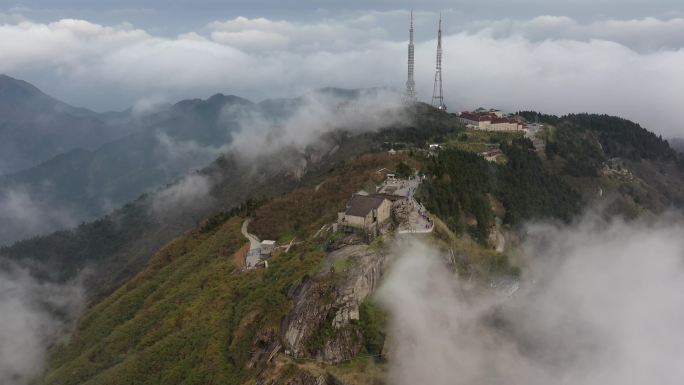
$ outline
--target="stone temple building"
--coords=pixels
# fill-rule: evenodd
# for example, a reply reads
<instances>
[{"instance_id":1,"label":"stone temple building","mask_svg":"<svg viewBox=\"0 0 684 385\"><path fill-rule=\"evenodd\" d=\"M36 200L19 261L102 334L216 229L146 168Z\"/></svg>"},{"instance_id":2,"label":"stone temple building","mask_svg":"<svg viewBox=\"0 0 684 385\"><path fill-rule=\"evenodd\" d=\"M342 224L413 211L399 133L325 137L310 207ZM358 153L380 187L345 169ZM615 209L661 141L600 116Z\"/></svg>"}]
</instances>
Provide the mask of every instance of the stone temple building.
<instances>
[{"instance_id":1,"label":"stone temple building","mask_svg":"<svg viewBox=\"0 0 684 385\"><path fill-rule=\"evenodd\" d=\"M339 224L347 230L361 230L374 235L379 234L380 228L391 219L392 206L392 202L384 196L374 195L365 195L355 194L347 203L345 211L339 213Z\"/></svg>"}]
</instances>

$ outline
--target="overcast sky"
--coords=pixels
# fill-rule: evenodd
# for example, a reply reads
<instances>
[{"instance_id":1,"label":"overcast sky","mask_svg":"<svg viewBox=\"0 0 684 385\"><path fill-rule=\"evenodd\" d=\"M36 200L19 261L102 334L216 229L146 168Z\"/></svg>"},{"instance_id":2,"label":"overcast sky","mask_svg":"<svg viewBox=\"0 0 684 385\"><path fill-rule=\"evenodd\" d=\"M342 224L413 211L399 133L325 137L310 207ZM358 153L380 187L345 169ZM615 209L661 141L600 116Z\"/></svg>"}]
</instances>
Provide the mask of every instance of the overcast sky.
<instances>
[{"instance_id":1,"label":"overcast sky","mask_svg":"<svg viewBox=\"0 0 684 385\"><path fill-rule=\"evenodd\" d=\"M52 0L13 2L0 0L0 72L27 80L60 99L100 111L169 102L221 92L259 100L272 97L294 96L313 88L332 86L353 88L383 86L401 89L405 80L408 9L416 9L416 79L420 98L429 99L432 91L436 23L440 10L444 18L444 74L446 101L451 111L486 106L509 110L534 109L557 114L582 111L610 113L633 119L666 136L684 135L684 125L679 123L679 110L684 90L684 2L667 0L551 0L363 1L359 0L297 1L268 0L80 1Z\"/></svg>"}]
</instances>

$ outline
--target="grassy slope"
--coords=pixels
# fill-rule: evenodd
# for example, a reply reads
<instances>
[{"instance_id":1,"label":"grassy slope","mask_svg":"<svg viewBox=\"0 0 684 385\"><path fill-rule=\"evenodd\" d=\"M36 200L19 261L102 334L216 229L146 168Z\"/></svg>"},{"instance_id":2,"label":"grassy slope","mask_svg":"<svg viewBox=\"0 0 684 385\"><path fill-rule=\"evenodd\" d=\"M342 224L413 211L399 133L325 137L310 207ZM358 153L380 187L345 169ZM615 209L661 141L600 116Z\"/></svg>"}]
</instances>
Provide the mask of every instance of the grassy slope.
<instances>
[{"instance_id":1,"label":"grassy slope","mask_svg":"<svg viewBox=\"0 0 684 385\"><path fill-rule=\"evenodd\" d=\"M302 155L286 150L255 163L245 164L228 155L218 159L198 173L217 181L211 193L213 200L198 207L180 207L157 216L151 208L155 194L143 196L109 215L71 230L61 231L46 236L25 240L8 247L0 248L0 254L16 261L26 260L39 262L30 264L33 273L43 278L60 281L71 279L85 269L89 269L92 273L86 283L90 295L97 299L107 294L142 270L155 251L174 238L194 227L202 220L219 211L228 211L249 199L268 198L292 191L295 187L319 182L333 165L367 152L385 142L402 142L423 145L460 127L453 117L425 105L419 105L416 109L416 119L412 127L392 127L373 133L351 136L342 131L331 133L324 139L339 145L338 150L325 156L320 162L312 162L308 158L308 170L301 181L286 171L288 165L301 164Z\"/></svg>"},{"instance_id":2,"label":"grassy slope","mask_svg":"<svg viewBox=\"0 0 684 385\"><path fill-rule=\"evenodd\" d=\"M232 217L219 226L201 227L175 240L156 253L145 270L86 312L69 340L53 348L50 354L49 369L40 384L242 384L256 374L254 369L247 369L246 365L257 334L277 330L281 318L288 311L290 304L284 294L284 288L319 269L324 254L318 241L309 241L272 260L268 270L244 272L236 268L234 255L247 242L240 234L241 217ZM375 170L384 167L393 168L404 156L391 157L385 154L360 156L344 165L317 187L305 187L272 200L257 209L250 229L261 236L275 236L282 231L305 239L324 223L333 220L349 194L376 176Z\"/></svg>"},{"instance_id":3,"label":"grassy slope","mask_svg":"<svg viewBox=\"0 0 684 385\"><path fill-rule=\"evenodd\" d=\"M275 329L289 305L282 291L288 283L299 281L305 274L318 267L322 252L305 248L280 257L266 272L237 272L232 256L245 242L240 232L241 218L235 216L215 231L207 234L193 232L173 242L158 253L144 271L102 302L88 311L79 324L77 331L69 342L54 349L51 355L52 370L42 383L55 384L153 384L166 383L209 384L242 383L250 374L245 365L250 355L251 344L259 330Z\"/></svg>"},{"instance_id":4,"label":"grassy slope","mask_svg":"<svg viewBox=\"0 0 684 385\"><path fill-rule=\"evenodd\" d=\"M286 234L292 236L304 236L319 229L325 223L329 223L337 219L337 211L343 208L342 204L355 192L368 185L379 184L385 176L375 172L383 168L392 169L399 163L403 161L417 168L420 164L405 154L399 154L392 156L385 153L363 155L347 163L317 186L299 189L294 191L290 194L276 198L258 210L255 220L250 226L256 234L265 239L277 239Z\"/></svg>"},{"instance_id":5,"label":"grassy slope","mask_svg":"<svg viewBox=\"0 0 684 385\"><path fill-rule=\"evenodd\" d=\"M289 192L297 187L319 182L334 165L369 151L384 142L416 142L425 143L446 135L459 127L454 118L426 105L418 105L416 109L415 127L392 127L373 133L351 136L341 131L327 134L325 140L338 144L338 150L323 157L318 163L307 158L308 170L300 181L287 171L287 165L301 164L302 155L287 149L259 161L255 170L254 163L244 164L229 155L221 157L198 173L217 181L211 193L213 200L207 205L177 207L158 216L151 208L156 194L145 195L107 216L92 222L82 224L76 228L18 242L10 247L0 247L0 255L16 261L38 261L29 265L33 274L50 280L65 281L73 278L84 270L92 271L85 280L89 295L96 299L100 299L142 270L155 252L172 239L193 228L202 220L218 212L228 211L250 199L268 198Z\"/></svg>"},{"instance_id":6,"label":"grassy slope","mask_svg":"<svg viewBox=\"0 0 684 385\"><path fill-rule=\"evenodd\" d=\"M71 339L53 349L50 354L50 367L41 384L150 384L163 383L186 384L245 384L255 377L256 370L246 366L257 335L277 330L281 318L288 310L289 302L282 293L284 288L319 268L323 255L320 243L309 240L273 260L268 271L239 272L234 254L246 243L239 233L241 218L224 218L215 226L199 228L173 241L156 254L143 271L84 315ZM349 194L375 179L374 171L383 167L392 168L401 160L411 162L402 155L391 157L384 153L358 157L334 169L323 183L302 188L271 200L257 209L250 230L263 238L307 238L324 223L331 222ZM454 247L461 271L474 266L475 272L484 275L497 272L515 273L503 256L456 236L440 220L436 222L443 247ZM280 356L275 365L281 365L283 376L296 370L331 373L352 383L370 383L368 379L381 377L381 369L363 358L333 367L298 362L294 363ZM408 131L402 135L392 132L385 134L388 141L407 141L416 132ZM359 371L372 371L373 376L357 377Z\"/></svg>"},{"instance_id":7,"label":"grassy slope","mask_svg":"<svg viewBox=\"0 0 684 385\"><path fill-rule=\"evenodd\" d=\"M73 278L86 268L93 272L87 276L86 284L89 294L96 299L107 294L140 271L159 248L182 233L195 227L197 223L217 212L228 211L250 199L266 198L288 192L303 184L317 183L331 167L339 162L369 150L372 140L362 136L339 138L339 150L316 163L310 163L306 173L300 181L287 172L287 165L279 160L298 156L287 151L259 162L257 167L252 164L244 164L229 156L221 157L199 173L215 181L210 198L197 205L182 205L162 214L157 213L153 210L155 194L146 195L103 218L90 223L85 223L72 230L61 231L45 236L19 242L10 247L0 248L0 254L14 260L28 260L41 262L30 266L40 278L64 281Z\"/></svg>"}]
</instances>

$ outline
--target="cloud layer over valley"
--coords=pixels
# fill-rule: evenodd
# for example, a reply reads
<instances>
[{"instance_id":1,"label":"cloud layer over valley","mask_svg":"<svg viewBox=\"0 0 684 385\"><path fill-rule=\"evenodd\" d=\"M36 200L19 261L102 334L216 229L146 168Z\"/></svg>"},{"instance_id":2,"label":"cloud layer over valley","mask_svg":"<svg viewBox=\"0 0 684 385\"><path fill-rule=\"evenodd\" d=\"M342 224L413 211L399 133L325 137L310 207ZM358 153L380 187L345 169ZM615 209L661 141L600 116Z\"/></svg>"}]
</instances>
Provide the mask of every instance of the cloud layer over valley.
<instances>
[{"instance_id":1,"label":"cloud layer over valley","mask_svg":"<svg viewBox=\"0 0 684 385\"><path fill-rule=\"evenodd\" d=\"M532 226L524 243L524 265L520 290L510 297L458 280L448 272L434 250L419 244L406 248L380 293L380 299L388 306L396 320L390 329L393 345L389 348L393 361L390 382L399 385L421 383L440 384L529 384L570 383L582 385L642 384L656 382L660 384L679 384L684 374L684 334L680 328L684 317L684 245L681 222L665 217L654 223L616 221L609 224L588 217L573 227Z\"/></svg>"},{"instance_id":2,"label":"cloud layer over valley","mask_svg":"<svg viewBox=\"0 0 684 385\"><path fill-rule=\"evenodd\" d=\"M38 192L20 187L0 190L0 246L25 238L59 229L75 226L79 220L79 215L73 210L67 207L58 205L45 196L45 192ZM49 191L50 185L44 187Z\"/></svg>"},{"instance_id":3,"label":"cloud layer over valley","mask_svg":"<svg viewBox=\"0 0 684 385\"><path fill-rule=\"evenodd\" d=\"M40 281L33 277L24 269L0 259L0 383L7 385L23 385L29 383L43 370L45 349L61 335L82 309L84 298L81 285L76 281L64 284L54 284Z\"/></svg>"},{"instance_id":4,"label":"cloud layer over valley","mask_svg":"<svg viewBox=\"0 0 684 385\"><path fill-rule=\"evenodd\" d=\"M321 141L325 135L337 130L344 130L353 134L376 131L382 128L409 125L411 120L404 107L399 93L384 89L357 90L325 89L308 93L299 98L287 101L279 100L269 101L259 110L243 114L239 120L239 129L234 135L233 141L228 148L244 158L251 159L261 156L270 155L289 147L303 153L310 146L315 145ZM269 105L283 113L270 114Z\"/></svg>"},{"instance_id":5,"label":"cloud layer over valley","mask_svg":"<svg viewBox=\"0 0 684 385\"><path fill-rule=\"evenodd\" d=\"M236 167L244 167L251 176L269 169L277 174L285 173L291 177L298 178L305 173L311 162L315 163L338 149L337 135L356 134L374 132L386 127L400 127L411 123L400 94L384 89L357 90L326 89L308 93L298 98L269 100L257 105L226 105L222 112L224 119L234 122L236 127L231 133L231 141L213 146L201 146L194 142L177 142L167 136L159 136L158 140L163 144L165 156L159 158L167 162L175 161L187 164L186 158L212 159L224 155L238 162ZM182 212L190 208L195 209L216 203L211 195L212 189L217 183L225 183L224 176L201 173L195 173L176 180L173 184L162 189L153 195L152 209L158 215L173 211Z\"/></svg>"},{"instance_id":6,"label":"cloud layer over valley","mask_svg":"<svg viewBox=\"0 0 684 385\"><path fill-rule=\"evenodd\" d=\"M205 27L173 37L160 36L128 24L105 26L82 20L67 19L49 23L5 18L0 26L0 49L3 53L0 71L30 79L33 74L40 74L44 88L72 102L102 109L127 107L137 100L173 100L222 92L258 99L297 95L313 88L332 86L351 88L386 86L402 89L405 78L407 11L385 11L350 15L305 22L240 17L229 20L208 23ZM677 111L684 87L684 37L684 20L679 18L664 19L606 20L579 22L568 17L542 16L525 20L474 20L461 25L451 25L449 12L445 13L444 74L447 101L452 110L472 108L482 105L512 110L535 109L553 113L586 111L615 114L636 120L654 131L669 136L678 134L682 129ZM425 100L431 95L435 42L433 38L437 15L430 12L417 12L416 78L420 97Z\"/></svg>"}]
</instances>

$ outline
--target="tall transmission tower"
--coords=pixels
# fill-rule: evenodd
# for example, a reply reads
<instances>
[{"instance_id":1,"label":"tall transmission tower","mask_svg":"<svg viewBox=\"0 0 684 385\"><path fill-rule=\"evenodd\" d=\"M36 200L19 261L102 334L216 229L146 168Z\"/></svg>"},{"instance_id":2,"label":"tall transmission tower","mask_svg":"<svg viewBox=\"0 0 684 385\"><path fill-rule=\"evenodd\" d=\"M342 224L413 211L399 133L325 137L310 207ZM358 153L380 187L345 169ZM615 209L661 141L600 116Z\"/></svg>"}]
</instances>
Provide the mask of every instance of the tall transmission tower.
<instances>
[{"instance_id":1,"label":"tall transmission tower","mask_svg":"<svg viewBox=\"0 0 684 385\"><path fill-rule=\"evenodd\" d=\"M409 31L410 37L408 47L408 75L406 83L406 90L404 96L404 101L407 103L415 103L417 99L416 94L414 76L414 36L413 15L413 11L411 11L410 22L410 27Z\"/></svg>"},{"instance_id":2,"label":"tall transmission tower","mask_svg":"<svg viewBox=\"0 0 684 385\"><path fill-rule=\"evenodd\" d=\"M443 91L442 78L442 19L440 13L438 32L438 39L436 61L436 68L434 86L433 90L432 105L438 109L446 111L447 107L444 103Z\"/></svg>"}]
</instances>

